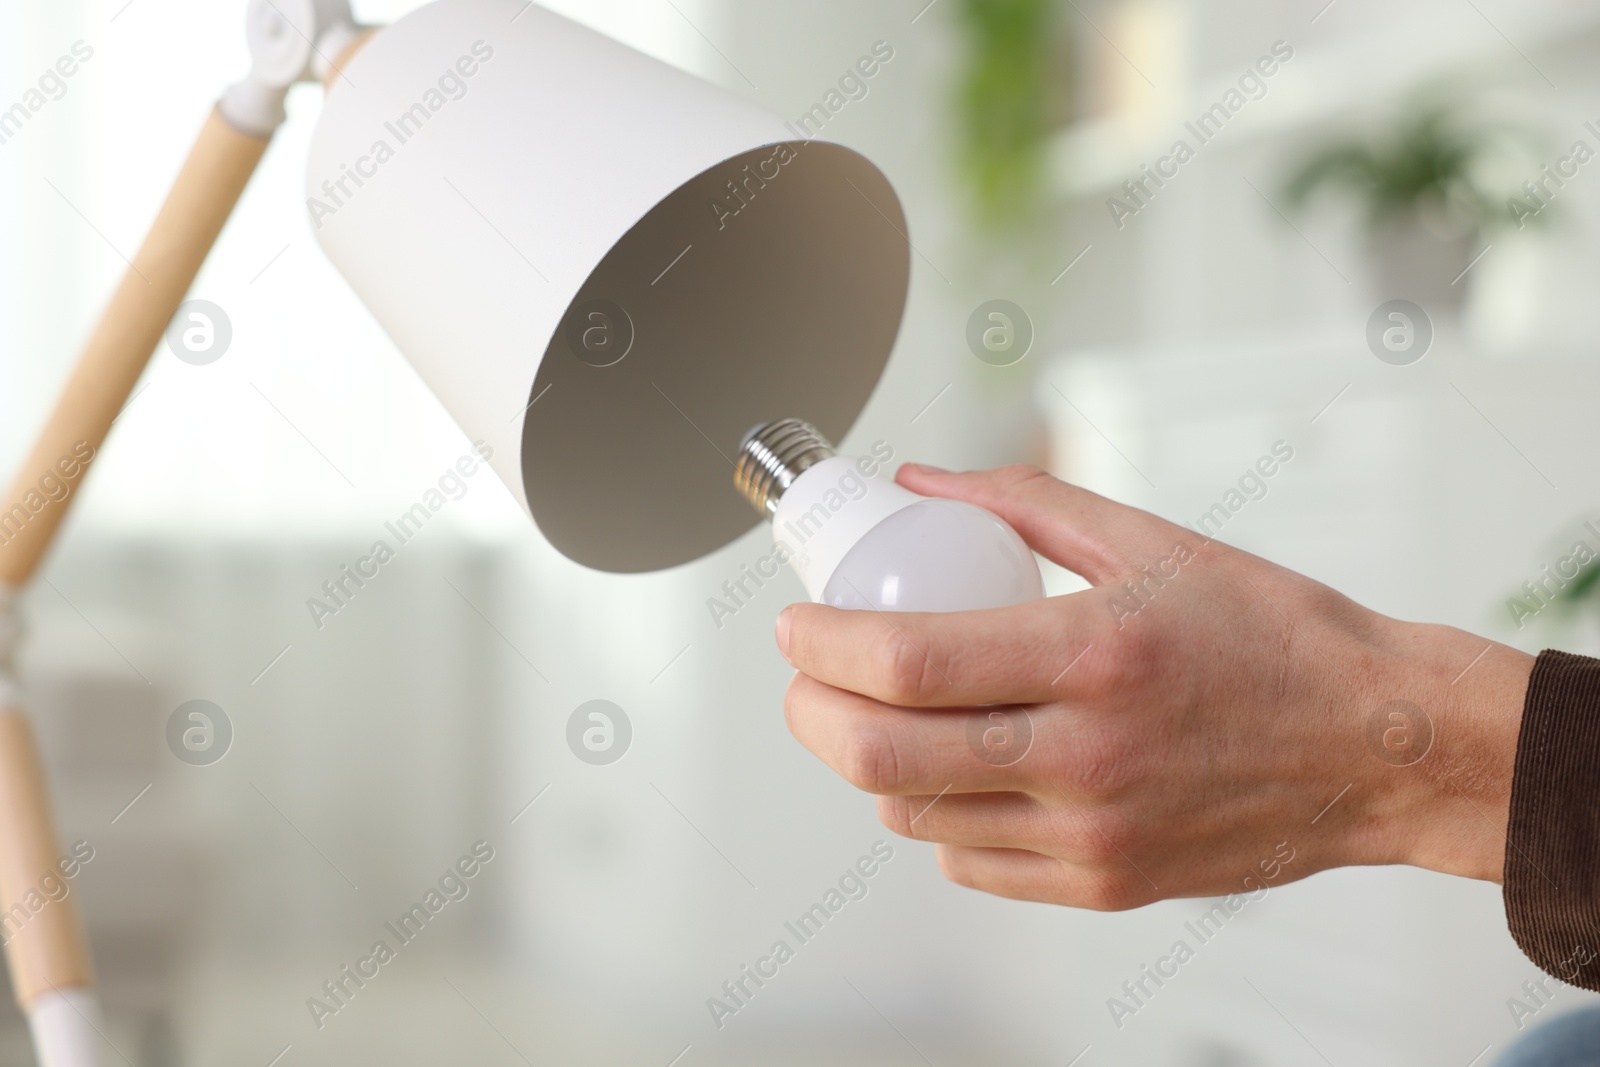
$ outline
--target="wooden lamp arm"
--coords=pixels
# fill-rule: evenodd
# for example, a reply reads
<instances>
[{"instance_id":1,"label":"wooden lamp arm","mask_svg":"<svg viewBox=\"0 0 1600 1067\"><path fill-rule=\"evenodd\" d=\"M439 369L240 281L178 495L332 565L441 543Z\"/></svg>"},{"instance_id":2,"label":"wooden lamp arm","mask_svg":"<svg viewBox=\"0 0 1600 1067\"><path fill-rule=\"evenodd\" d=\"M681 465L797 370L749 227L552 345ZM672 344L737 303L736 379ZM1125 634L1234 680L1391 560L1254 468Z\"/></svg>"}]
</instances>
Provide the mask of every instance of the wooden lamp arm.
<instances>
[{"instance_id":1,"label":"wooden lamp arm","mask_svg":"<svg viewBox=\"0 0 1600 1067\"><path fill-rule=\"evenodd\" d=\"M98 450L267 147L269 137L239 131L215 108L207 119L162 208L84 348L60 398L0 509L0 613L38 568L75 494L54 501L44 488L81 478L88 459ZM61 864L72 862L59 848L42 765L29 721L11 687L0 676L0 934L16 999L29 1018L40 1063L48 1067L85 1067L110 1060L102 1051L92 964L76 902ZM9 647L0 649L0 673L10 670ZM51 900L49 889L68 885L67 895Z\"/></svg>"},{"instance_id":2,"label":"wooden lamp arm","mask_svg":"<svg viewBox=\"0 0 1600 1067\"><path fill-rule=\"evenodd\" d=\"M273 0L253 0L247 22L254 63L251 76L230 87L207 118L148 233L89 338L48 422L0 506L0 587L21 588L37 569L68 509L72 494L54 503L40 487L42 478L71 482L100 447L262 157L273 133L284 120L283 100L290 85L316 74L329 83L372 31L355 25L343 0L315 0L316 26L291 25Z\"/></svg>"},{"instance_id":3,"label":"wooden lamp arm","mask_svg":"<svg viewBox=\"0 0 1600 1067\"><path fill-rule=\"evenodd\" d=\"M342 0L312 0L318 25L303 27L275 23L287 18L272 0L251 0L248 27L254 61L251 77L230 88L206 120L161 209L86 344L58 402L0 506L0 936L17 1001L29 1017L37 1056L42 1067L87 1067L112 1061L99 1020L90 955L73 892L51 899L73 857L60 849L33 731L10 677L16 629L12 607L14 596L37 571L76 493L59 496L59 482L75 483L102 444L284 117L281 103L289 85L337 64L365 39ZM340 58L329 65L313 41Z\"/></svg>"},{"instance_id":4,"label":"wooden lamp arm","mask_svg":"<svg viewBox=\"0 0 1600 1067\"><path fill-rule=\"evenodd\" d=\"M80 461L98 450L265 151L269 139L238 131L214 109L205 123L164 204L84 348L54 410L5 498L0 498L0 584L21 588L37 569L75 494L53 503L40 486L81 476Z\"/></svg>"}]
</instances>

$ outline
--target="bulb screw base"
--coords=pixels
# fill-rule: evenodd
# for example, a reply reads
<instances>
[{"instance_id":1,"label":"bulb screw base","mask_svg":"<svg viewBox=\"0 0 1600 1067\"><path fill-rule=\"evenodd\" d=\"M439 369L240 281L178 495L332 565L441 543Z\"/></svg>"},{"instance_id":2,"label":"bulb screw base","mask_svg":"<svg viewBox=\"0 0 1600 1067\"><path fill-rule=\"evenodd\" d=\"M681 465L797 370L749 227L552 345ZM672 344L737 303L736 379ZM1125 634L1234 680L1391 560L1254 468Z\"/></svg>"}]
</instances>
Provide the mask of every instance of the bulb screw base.
<instances>
[{"instance_id":1,"label":"bulb screw base","mask_svg":"<svg viewBox=\"0 0 1600 1067\"><path fill-rule=\"evenodd\" d=\"M787 418L755 426L743 438L735 464L734 480L736 486L757 511L770 520L776 511L778 501L797 477L807 469L835 455L834 447L813 425L798 419Z\"/></svg>"}]
</instances>

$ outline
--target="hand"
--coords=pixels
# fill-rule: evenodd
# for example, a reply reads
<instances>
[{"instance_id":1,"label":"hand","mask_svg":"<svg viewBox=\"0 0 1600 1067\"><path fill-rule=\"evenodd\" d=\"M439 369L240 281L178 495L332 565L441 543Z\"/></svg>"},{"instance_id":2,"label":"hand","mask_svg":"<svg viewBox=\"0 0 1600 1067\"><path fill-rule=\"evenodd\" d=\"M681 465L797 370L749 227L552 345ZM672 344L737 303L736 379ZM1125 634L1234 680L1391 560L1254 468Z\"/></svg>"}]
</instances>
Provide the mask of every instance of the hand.
<instances>
[{"instance_id":1,"label":"hand","mask_svg":"<svg viewBox=\"0 0 1600 1067\"><path fill-rule=\"evenodd\" d=\"M1023 467L957 474L906 465L896 479L914 492L969 501L1004 517L1036 551L1084 577L1094 588L1005 609L949 614L892 614L793 604L778 618L777 644L796 671L784 708L793 735L851 783L876 795L883 824L903 836L936 842L939 866L951 881L1000 895L1105 910L1132 908L1163 898L1236 894L1343 865L1404 863L1497 882L1502 869L1515 747L1532 656L1451 628L1399 622L1372 612L1319 583L1189 530Z\"/></svg>"}]
</instances>

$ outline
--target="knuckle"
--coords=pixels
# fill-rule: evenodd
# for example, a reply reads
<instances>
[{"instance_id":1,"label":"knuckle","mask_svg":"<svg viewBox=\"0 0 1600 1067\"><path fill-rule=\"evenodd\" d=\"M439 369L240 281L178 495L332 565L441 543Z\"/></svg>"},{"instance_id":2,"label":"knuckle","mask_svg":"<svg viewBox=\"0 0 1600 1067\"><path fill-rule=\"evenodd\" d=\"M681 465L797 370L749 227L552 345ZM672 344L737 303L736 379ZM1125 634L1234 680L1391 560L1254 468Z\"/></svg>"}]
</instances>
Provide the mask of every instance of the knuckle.
<instances>
[{"instance_id":1,"label":"knuckle","mask_svg":"<svg viewBox=\"0 0 1600 1067\"><path fill-rule=\"evenodd\" d=\"M1075 736L1071 755L1067 757L1061 770L1063 787L1070 793L1091 803L1103 803L1116 799L1139 774L1131 750L1134 746L1116 732L1117 728L1107 728L1099 731L1085 727Z\"/></svg>"},{"instance_id":2,"label":"knuckle","mask_svg":"<svg viewBox=\"0 0 1600 1067\"><path fill-rule=\"evenodd\" d=\"M1089 691L1086 695L1102 699L1115 697L1133 690L1141 683L1150 679L1160 665L1162 639L1155 618L1130 620L1124 618L1121 625L1110 628L1105 638L1105 648L1089 667L1079 684Z\"/></svg>"},{"instance_id":3,"label":"knuckle","mask_svg":"<svg viewBox=\"0 0 1600 1067\"><path fill-rule=\"evenodd\" d=\"M1078 877L1071 895L1076 906L1089 910L1107 912L1130 910L1145 903L1144 897L1135 883L1138 876L1130 872L1116 870L1085 872Z\"/></svg>"},{"instance_id":4,"label":"knuckle","mask_svg":"<svg viewBox=\"0 0 1600 1067\"><path fill-rule=\"evenodd\" d=\"M1134 826L1129 820L1103 811L1087 813L1075 819L1062 835L1062 849L1066 858L1076 866L1098 871L1113 870L1128 867L1132 861L1128 858L1138 847L1138 835Z\"/></svg>"},{"instance_id":5,"label":"knuckle","mask_svg":"<svg viewBox=\"0 0 1600 1067\"><path fill-rule=\"evenodd\" d=\"M896 791L902 780L901 751L893 735L886 729L879 727L869 727L856 732L848 742L844 762L843 775L849 782L865 792L877 794L888 794Z\"/></svg>"},{"instance_id":6,"label":"knuckle","mask_svg":"<svg viewBox=\"0 0 1600 1067\"><path fill-rule=\"evenodd\" d=\"M880 665L880 685L885 698L890 704L915 705L928 690L930 675L933 671L929 653L922 647L926 642L916 641L915 636L887 626L881 639L882 645L876 660Z\"/></svg>"},{"instance_id":7,"label":"knuckle","mask_svg":"<svg viewBox=\"0 0 1600 1067\"><path fill-rule=\"evenodd\" d=\"M916 838L916 830L913 798L901 796L879 796L877 803L880 822L888 829L899 836L912 839Z\"/></svg>"},{"instance_id":8,"label":"knuckle","mask_svg":"<svg viewBox=\"0 0 1600 1067\"><path fill-rule=\"evenodd\" d=\"M1028 464L1011 464L999 468L994 472L997 480L1009 489L1014 489L1042 479L1047 480L1054 480L1052 475L1036 465Z\"/></svg>"}]
</instances>

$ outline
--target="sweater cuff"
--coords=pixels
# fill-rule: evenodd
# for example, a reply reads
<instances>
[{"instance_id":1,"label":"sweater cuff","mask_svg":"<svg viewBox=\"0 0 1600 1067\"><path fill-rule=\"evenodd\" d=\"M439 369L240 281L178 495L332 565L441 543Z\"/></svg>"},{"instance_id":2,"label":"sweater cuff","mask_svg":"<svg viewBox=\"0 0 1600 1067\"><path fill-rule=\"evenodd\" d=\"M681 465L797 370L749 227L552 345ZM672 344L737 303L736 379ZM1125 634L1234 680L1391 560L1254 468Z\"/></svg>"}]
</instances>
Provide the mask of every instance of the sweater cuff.
<instances>
[{"instance_id":1,"label":"sweater cuff","mask_svg":"<svg viewBox=\"0 0 1600 1067\"><path fill-rule=\"evenodd\" d=\"M1530 675L1515 760L1502 891L1510 929L1517 944L1540 969L1569 984L1600 992L1600 660L1548 649L1540 654Z\"/></svg>"}]
</instances>

